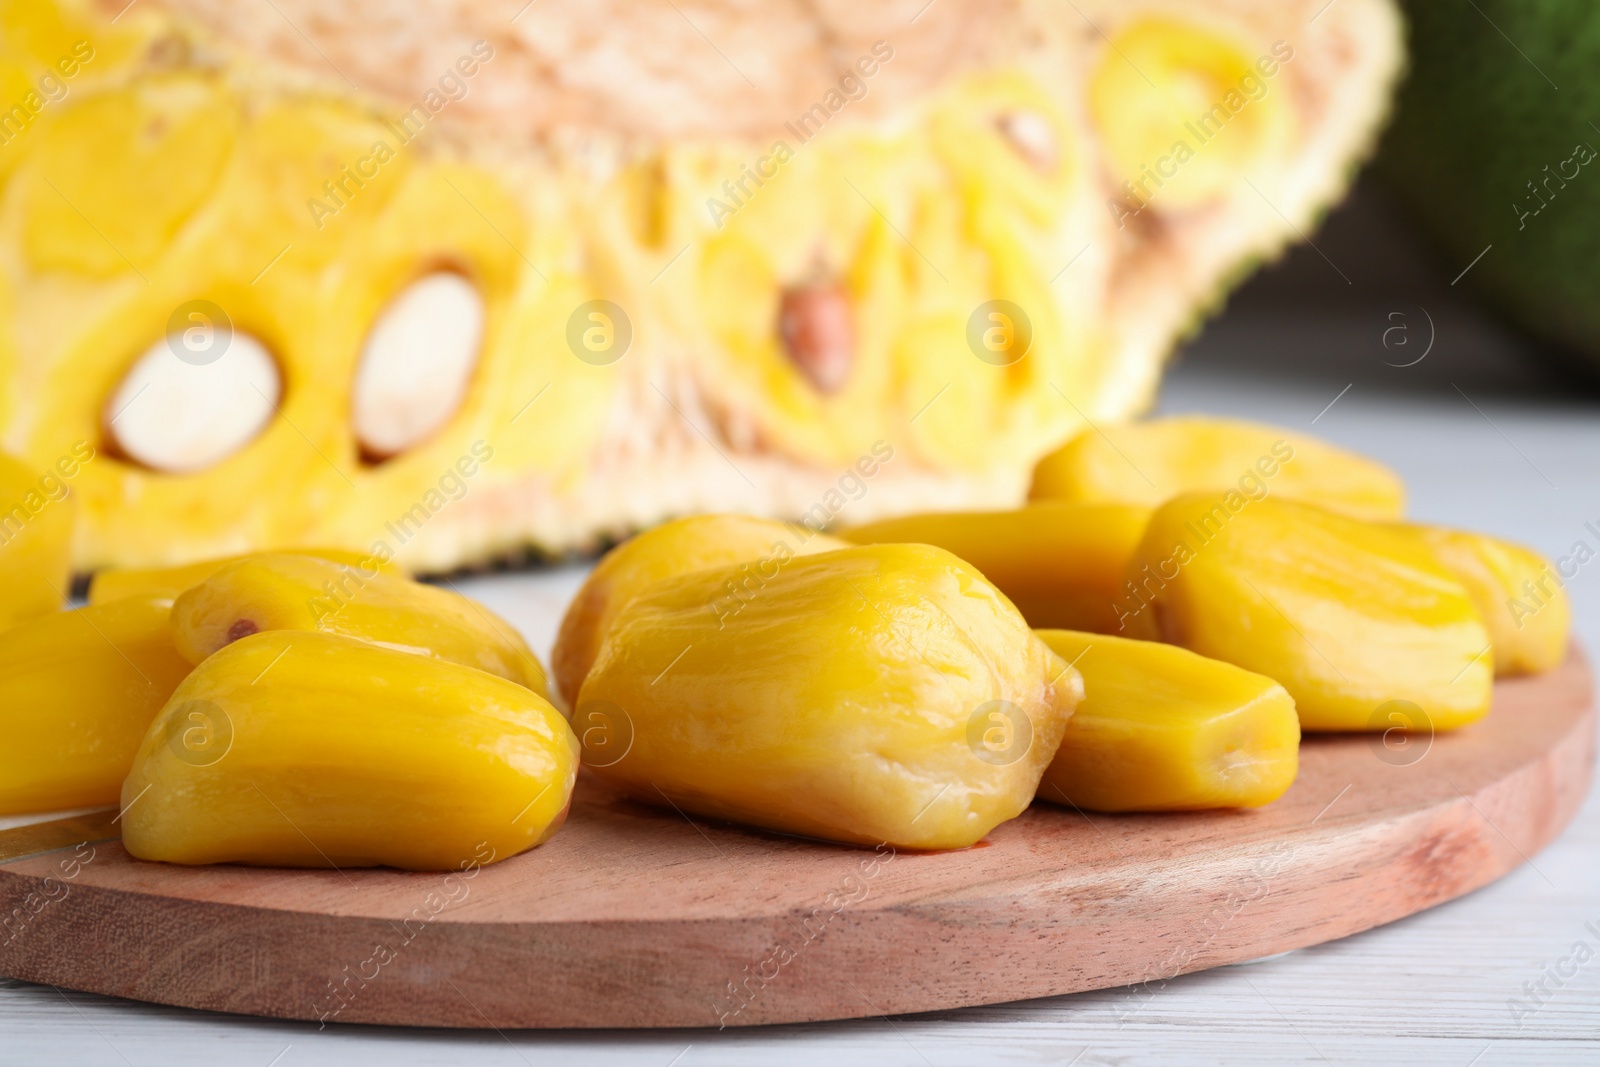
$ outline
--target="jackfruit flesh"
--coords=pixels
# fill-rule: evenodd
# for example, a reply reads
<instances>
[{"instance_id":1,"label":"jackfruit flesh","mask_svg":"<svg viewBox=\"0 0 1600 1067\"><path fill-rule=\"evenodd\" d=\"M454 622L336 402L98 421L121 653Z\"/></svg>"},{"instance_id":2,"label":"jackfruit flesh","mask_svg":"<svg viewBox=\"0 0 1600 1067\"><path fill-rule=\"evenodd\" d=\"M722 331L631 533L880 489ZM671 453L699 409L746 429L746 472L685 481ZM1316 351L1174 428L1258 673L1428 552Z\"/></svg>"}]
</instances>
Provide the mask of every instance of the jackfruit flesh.
<instances>
[{"instance_id":1,"label":"jackfruit flesh","mask_svg":"<svg viewBox=\"0 0 1600 1067\"><path fill-rule=\"evenodd\" d=\"M454 870L509 857L543 842L558 830L567 812L577 769L577 743L565 721L538 693L483 671L324 633L270 631L242 639L205 660L183 681L144 732L122 790L124 846L137 858L185 864L228 862L272 866L335 867L386 865L419 870Z\"/></svg>"},{"instance_id":2,"label":"jackfruit flesh","mask_svg":"<svg viewBox=\"0 0 1600 1067\"><path fill-rule=\"evenodd\" d=\"M72 534L76 503L69 490L69 479L79 471L80 456L64 456L58 469L47 468L41 472L13 457L0 452L0 631L21 622L59 610L67 598L72 578Z\"/></svg>"},{"instance_id":3,"label":"jackfruit flesh","mask_svg":"<svg viewBox=\"0 0 1600 1067\"><path fill-rule=\"evenodd\" d=\"M1295 109L1275 80L1283 65L1292 62L1296 50L1287 40L1274 41L1267 52L1256 57L1238 42L1163 14L1134 18L1119 34L1093 74L1088 97L1112 165L1123 178L1121 192L1133 213L1155 204L1173 208L1197 207L1212 202L1247 175L1286 151L1296 123Z\"/></svg>"},{"instance_id":4,"label":"jackfruit flesh","mask_svg":"<svg viewBox=\"0 0 1600 1067\"><path fill-rule=\"evenodd\" d=\"M604 638L627 603L659 581L700 570L744 564L725 578L723 587L706 607L722 621L737 615L747 600L792 558L846 547L847 543L804 526L735 515L706 515L671 521L638 535L607 553L594 568L567 608L552 652L552 670L558 689L569 707L574 703Z\"/></svg>"},{"instance_id":5,"label":"jackfruit flesh","mask_svg":"<svg viewBox=\"0 0 1600 1067\"><path fill-rule=\"evenodd\" d=\"M112 603L58 612L0 632L0 736L0 815L115 804L146 729L191 667L175 649L168 621L171 601L137 597Z\"/></svg>"},{"instance_id":6,"label":"jackfruit flesh","mask_svg":"<svg viewBox=\"0 0 1600 1067\"><path fill-rule=\"evenodd\" d=\"M544 697L546 684L543 669L521 636L503 619L461 594L382 573L375 565L345 564L308 555L264 553L229 563L176 598L172 608L173 638L179 653L195 665L233 642L262 631L283 630L338 634L381 646L471 667L517 682Z\"/></svg>"},{"instance_id":7,"label":"jackfruit flesh","mask_svg":"<svg viewBox=\"0 0 1600 1067\"><path fill-rule=\"evenodd\" d=\"M1415 526L1410 528L1420 536L1466 589L1476 605L1488 631L1496 675L1504 676L1538 673L1559 665L1567 656L1572 613L1564 582L1572 575L1529 548L1483 534L1430 526Z\"/></svg>"},{"instance_id":8,"label":"jackfruit flesh","mask_svg":"<svg viewBox=\"0 0 1600 1067\"><path fill-rule=\"evenodd\" d=\"M589 770L643 801L794 834L862 844L928 849L966 848L1027 807L1083 692L1081 678L1033 634L1007 600L975 570L944 550L922 545L871 545L794 558L764 582L734 620L722 620L706 608L737 568L701 570L660 582L622 607L581 690L573 718Z\"/></svg>"},{"instance_id":9,"label":"jackfruit flesh","mask_svg":"<svg viewBox=\"0 0 1600 1067\"><path fill-rule=\"evenodd\" d=\"M1034 499L1157 506L1182 492L1229 491L1253 498L1270 495L1303 500L1365 519L1396 519L1404 513L1404 486L1398 475L1379 462L1283 428L1238 420L1199 416L1177 416L1086 430L1040 462L1036 469L1031 494Z\"/></svg>"},{"instance_id":10,"label":"jackfruit flesh","mask_svg":"<svg viewBox=\"0 0 1600 1067\"><path fill-rule=\"evenodd\" d=\"M104 603L133 596L154 596L174 599L192 587L199 584L224 567L246 557L236 556L202 561L169 567L110 569L97 572L88 584L87 597L90 604ZM364 553L322 548L311 548L291 551L348 565L376 569L387 574L397 573L397 569L390 563Z\"/></svg>"},{"instance_id":11,"label":"jackfruit flesh","mask_svg":"<svg viewBox=\"0 0 1600 1067\"><path fill-rule=\"evenodd\" d=\"M1489 713L1494 665L1488 631L1468 590L1425 542L1403 529L1355 519L1306 504L1271 498L1252 500L1236 494L1195 493L1179 496L1157 509L1129 567L1119 609L1126 637L1165 641L1279 681L1294 699L1303 729L1319 731L1387 730L1392 724L1386 710L1398 701L1415 710L1415 723L1443 731L1466 725Z\"/></svg>"},{"instance_id":12,"label":"jackfruit flesh","mask_svg":"<svg viewBox=\"0 0 1600 1067\"><path fill-rule=\"evenodd\" d=\"M1035 460L1091 422L1118 422L1149 403L1166 349L1246 263L1274 253L1339 192L1380 117L1398 60L1398 25L1388 0L1284 3L1084 3L1081 13L1028 3L1000 13L975 0L870 12L712 3L706 16L727 32L725 66L672 4L530 9L513 24L468 5L414 4L395 32L415 48L374 49L369 28L394 16L374 0L336 6L282 0L263 14L208 0L149 0L116 12L88 0L0 0L0 445L42 470L83 440L101 454L74 483L80 514L73 568L158 567L285 547L384 550L408 570L440 570L531 547L560 552L683 513L723 510L797 519L881 443L893 453L848 514L854 523L928 506L1016 506ZM1127 193L1186 136L1195 153L1129 222ZM315 24L315 49L293 27Z\"/></svg>"},{"instance_id":13,"label":"jackfruit flesh","mask_svg":"<svg viewBox=\"0 0 1600 1067\"><path fill-rule=\"evenodd\" d=\"M1039 637L1083 675L1086 695L1070 720L1060 748L1040 784L1039 799L1084 809L1107 812L1193 810L1261 806L1280 798L1297 776L1300 729L1292 697L1274 680L1167 644L1062 630L1040 630Z\"/></svg>"},{"instance_id":14,"label":"jackfruit flesh","mask_svg":"<svg viewBox=\"0 0 1600 1067\"><path fill-rule=\"evenodd\" d=\"M1122 593L1124 574L1149 522L1152 509L1135 505L1043 501L1009 511L919 514L841 529L839 538L857 544L905 542L930 544L945 549L972 564L1001 590L1034 628L1112 632L1118 629L1117 599Z\"/></svg>"}]
</instances>

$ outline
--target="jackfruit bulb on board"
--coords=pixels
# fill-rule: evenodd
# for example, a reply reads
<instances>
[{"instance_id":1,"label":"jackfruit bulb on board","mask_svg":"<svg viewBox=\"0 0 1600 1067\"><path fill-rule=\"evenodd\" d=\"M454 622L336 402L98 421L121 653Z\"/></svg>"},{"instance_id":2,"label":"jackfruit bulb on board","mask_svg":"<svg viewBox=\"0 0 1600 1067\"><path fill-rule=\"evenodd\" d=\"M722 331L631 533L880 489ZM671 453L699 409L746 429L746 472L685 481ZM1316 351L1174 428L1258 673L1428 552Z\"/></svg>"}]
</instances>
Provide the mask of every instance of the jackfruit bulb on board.
<instances>
[{"instance_id":1,"label":"jackfruit bulb on board","mask_svg":"<svg viewBox=\"0 0 1600 1067\"><path fill-rule=\"evenodd\" d=\"M297 545L368 551L416 570L442 570L523 551L577 549L676 514L723 510L821 524L863 522L902 512L1020 504L1034 461L1087 424L1128 418L1150 404L1167 351L1244 272L1311 228L1369 147L1400 61L1398 18L1389 0L1193 0L774 2L639 0L560 4L288 0L246 5L210 0L0 0L0 445L43 470L81 447L74 567L151 566Z\"/></svg>"}]
</instances>

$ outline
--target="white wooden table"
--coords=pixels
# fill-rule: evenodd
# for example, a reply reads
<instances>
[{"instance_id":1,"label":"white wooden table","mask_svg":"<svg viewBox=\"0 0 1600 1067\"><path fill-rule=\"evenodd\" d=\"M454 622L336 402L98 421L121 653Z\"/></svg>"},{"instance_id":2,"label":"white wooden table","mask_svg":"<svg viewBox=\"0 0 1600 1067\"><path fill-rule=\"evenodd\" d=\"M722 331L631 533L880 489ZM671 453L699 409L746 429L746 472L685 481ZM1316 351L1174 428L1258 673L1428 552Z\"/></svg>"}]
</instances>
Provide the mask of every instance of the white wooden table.
<instances>
[{"instance_id":1,"label":"white wooden table","mask_svg":"<svg viewBox=\"0 0 1600 1067\"><path fill-rule=\"evenodd\" d=\"M287 1023L164 1008L0 980L0 1064L177 1065L226 1062L239 1067L429 1063L633 1065L664 1067L759 1064L909 1065L1190 1063L1194 1064L1405 1063L1409 1065L1600 1064L1600 796L1597 790L1569 830L1530 864L1469 897L1363 934L1265 961L1180 977L1149 998L1118 990L923 1016L737 1031L453 1032ZM1236 414L1303 428L1387 460L1409 480L1415 517L1494 531L1559 557L1581 540L1600 550L1585 521L1600 527L1600 396L1513 362L1521 346L1492 328L1416 258L1380 202L1369 196L1333 220L1316 242L1240 295L1168 379L1162 408ZM557 621L583 570L568 568L459 583L524 628L537 649L547 653ZM1591 654L1600 653L1600 562L1597 558L1569 582L1580 638ZM1535 1012L1513 1010L1541 980L1548 992ZM1428 340L1430 316L1438 335L1426 359L1408 368Z\"/></svg>"}]
</instances>

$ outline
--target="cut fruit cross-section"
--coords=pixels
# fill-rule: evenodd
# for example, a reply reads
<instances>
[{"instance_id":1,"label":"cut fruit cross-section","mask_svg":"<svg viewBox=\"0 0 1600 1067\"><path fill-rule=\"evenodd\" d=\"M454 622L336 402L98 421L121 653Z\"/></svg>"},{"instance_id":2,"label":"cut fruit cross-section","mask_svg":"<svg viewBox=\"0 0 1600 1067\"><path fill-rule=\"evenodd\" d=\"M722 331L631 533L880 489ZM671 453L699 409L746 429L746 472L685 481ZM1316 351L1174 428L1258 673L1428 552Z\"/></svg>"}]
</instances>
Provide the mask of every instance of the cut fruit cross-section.
<instances>
[{"instance_id":1,"label":"cut fruit cross-section","mask_svg":"<svg viewBox=\"0 0 1600 1067\"><path fill-rule=\"evenodd\" d=\"M718 512L855 525L918 511L1017 508L1037 462L1088 425L1117 426L1150 406L1168 352L1247 270L1303 237L1345 188L1383 117L1403 52L1393 0L1074 0L766 4L702 0L689 23L672 0L536 5L514 24L484 3L291 0L143 0L125 12L84 0L0 0L0 72L55 64L37 48L66 23L93 45L94 57L0 153L0 441L9 452L45 463L83 441L108 445L75 483L74 569L167 567L272 548L374 549L412 573L594 547L677 516ZM203 293L247 331L214 366L190 367L160 348L129 369L179 303ZM729 53L718 63L697 26Z\"/></svg>"}]
</instances>

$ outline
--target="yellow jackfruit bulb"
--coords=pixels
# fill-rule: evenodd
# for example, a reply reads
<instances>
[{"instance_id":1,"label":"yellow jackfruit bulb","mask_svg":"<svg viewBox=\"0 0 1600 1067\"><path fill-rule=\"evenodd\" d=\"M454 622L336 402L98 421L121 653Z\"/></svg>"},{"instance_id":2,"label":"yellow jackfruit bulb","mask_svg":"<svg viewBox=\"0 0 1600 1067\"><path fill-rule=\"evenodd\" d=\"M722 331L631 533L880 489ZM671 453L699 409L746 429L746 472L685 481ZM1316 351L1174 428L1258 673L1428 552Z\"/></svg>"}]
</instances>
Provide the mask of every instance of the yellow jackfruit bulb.
<instances>
[{"instance_id":1,"label":"yellow jackfruit bulb","mask_svg":"<svg viewBox=\"0 0 1600 1067\"><path fill-rule=\"evenodd\" d=\"M1426 545L1404 530L1351 518L1305 504L1272 499L1253 499L1231 494L1184 494L1158 509L1130 567L1119 609L1129 637L1163 640L1278 680L1293 696L1303 730L1388 730L1394 708L1406 709L1405 719L1445 731L1475 721L1489 711L1493 676L1488 633L1467 590Z\"/></svg>"},{"instance_id":2,"label":"yellow jackfruit bulb","mask_svg":"<svg viewBox=\"0 0 1600 1067\"><path fill-rule=\"evenodd\" d=\"M1488 629L1496 674L1505 676L1543 672L1561 664L1568 651L1571 611L1562 578L1553 565L1539 553L1519 545L1485 535L1436 527L1413 526L1471 595Z\"/></svg>"},{"instance_id":3,"label":"yellow jackfruit bulb","mask_svg":"<svg viewBox=\"0 0 1600 1067\"><path fill-rule=\"evenodd\" d=\"M1010 511L931 513L875 522L843 530L837 536L852 543L923 543L946 549L974 566L1009 598L1032 627L1108 632L1118 628L1112 605L1121 592L1123 576L1152 514L1150 508L1115 504L1083 504L1049 501Z\"/></svg>"},{"instance_id":4,"label":"yellow jackfruit bulb","mask_svg":"<svg viewBox=\"0 0 1600 1067\"><path fill-rule=\"evenodd\" d=\"M1382 464L1304 435L1268 425L1199 416L1179 416L1086 430L1040 462L1035 470L1031 497L1036 500L1065 500L1089 503L1117 502L1155 507L1181 492L1235 492L1243 497L1271 496L1311 501L1323 507L1372 520L1396 519L1404 512L1404 487L1398 476Z\"/></svg>"},{"instance_id":5,"label":"yellow jackfruit bulb","mask_svg":"<svg viewBox=\"0 0 1600 1067\"><path fill-rule=\"evenodd\" d=\"M1291 786L1297 774L1300 727L1292 697L1273 679L1170 645L1067 630L1040 630L1039 637L1083 675L1086 696L1070 720L1060 748L1041 781L1040 799L1101 812L1164 811L1263 806L1277 799Z\"/></svg>"},{"instance_id":6,"label":"yellow jackfruit bulb","mask_svg":"<svg viewBox=\"0 0 1600 1067\"><path fill-rule=\"evenodd\" d=\"M75 470L82 457L76 453L61 460L61 466L40 471L13 457L0 452L0 630L26 620L60 610L71 587L72 536L76 503L68 491L67 482L56 471Z\"/></svg>"},{"instance_id":7,"label":"yellow jackfruit bulb","mask_svg":"<svg viewBox=\"0 0 1600 1067\"><path fill-rule=\"evenodd\" d=\"M1038 639L1006 599L973 568L942 549L919 545L874 545L790 559L760 585L732 618L711 609L739 568L699 571L664 581L627 603L606 635L573 715L588 769L641 800L784 832L846 842L923 849L965 848L1028 806L1083 690L1079 675Z\"/></svg>"},{"instance_id":8,"label":"yellow jackfruit bulb","mask_svg":"<svg viewBox=\"0 0 1600 1067\"><path fill-rule=\"evenodd\" d=\"M1259 54L1256 45L1199 23L1159 13L1134 17L1114 36L1091 76L1088 102L1125 210L1136 215L1150 205L1168 213L1203 205L1237 189L1241 176L1279 165L1295 150L1296 108L1278 74L1284 65L1294 63L1294 47L1281 39Z\"/></svg>"},{"instance_id":9,"label":"yellow jackfruit bulb","mask_svg":"<svg viewBox=\"0 0 1600 1067\"><path fill-rule=\"evenodd\" d=\"M534 847L554 834L565 817L577 769L577 742L562 716L536 692L481 671L329 634L274 631L243 639L204 661L176 691L145 734L122 792L124 846L137 858L185 864L222 863L310 867L390 866L423 870L453 870L500 860Z\"/></svg>"},{"instance_id":10,"label":"yellow jackfruit bulb","mask_svg":"<svg viewBox=\"0 0 1600 1067\"><path fill-rule=\"evenodd\" d=\"M204 581L226 565L248 558L246 554L175 566L148 568L113 568L97 572L90 581L87 598L90 604L103 603L132 596L153 596L174 598ZM374 567L391 576L404 576L404 571L394 564L368 553L335 549L281 549L282 554L311 556L341 564L369 569Z\"/></svg>"},{"instance_id":11,"label":"yellow jackfruit bulb","mask_svg":"<svg viewBox=\"0 0 1600 1067\"><path fill-rule=\"evenodd\" d=\"M545 672L521 636L509 623L462 595L384 573L375 565L347 565L307 555L268 554L247 557L226 565L178 597L173 606L172 621L176 648L194 664L234 641L262 631L287 630L335 634L486 671L546 695Z\"/></svg>"},{"instance_id":12,"label":"yellow jackfruit bulb","mask_svg":"<svg viewBox=\"0 0 1600 1067\"><path fill-rule=\"evenodd\" d=\"M115 804L144 734L161 707L192 668L173 648L168 620L170 601L132 599L58 613L0 632L0 768L0 815Z\"/></svg>"},{"instance_id":13,"label":"yellow jackfruit bulb","mask_svg":"<svg viewBox=\"0 0 1600 1067\"><path fill-rule=\"evenodd\" d=\"M725 577L725 589L707 609L731 613L765 581L764 574L774 572L792 558L846 547L846 543L801 525L738 515L703 515L671 521L634 536L602 557L570 604L560 626L552 654L552 672L560 695L573 705L607 631L627 602L659 581L703 569L749 563L747 567Z\"/></svg>"}]
</instances>

